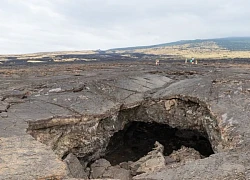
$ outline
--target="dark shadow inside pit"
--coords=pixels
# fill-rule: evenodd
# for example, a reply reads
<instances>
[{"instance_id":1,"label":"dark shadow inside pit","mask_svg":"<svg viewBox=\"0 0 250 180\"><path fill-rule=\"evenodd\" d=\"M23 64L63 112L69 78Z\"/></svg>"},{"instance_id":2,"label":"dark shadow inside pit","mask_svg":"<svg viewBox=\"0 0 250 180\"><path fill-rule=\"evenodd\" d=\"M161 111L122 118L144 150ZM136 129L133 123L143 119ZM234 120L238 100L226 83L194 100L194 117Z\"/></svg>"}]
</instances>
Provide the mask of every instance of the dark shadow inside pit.
<instances>
[{"instance_id":1,"label":"dark shadow inside pit","mask_svg":"<svg viewBox=\"0 0 250 180\"><path fill-rule=\"evenodd\" d=\"M164 147L164 155L169 155L174 151L172 150L177 150L184 146L193 148L198 151L202 156L207 157L214 153L210 143L206 136L195 130L183 130L175 128L171 128L170 126L163 124L154 123L136 122L131 122L122 130L115 133L111 138L106 151L104 158L108 160L112 165L116 165L122 162L131 161L135 161L139 159L145 155L154 148L155 141L160 142Z\"/></svg>"}]
</instances>

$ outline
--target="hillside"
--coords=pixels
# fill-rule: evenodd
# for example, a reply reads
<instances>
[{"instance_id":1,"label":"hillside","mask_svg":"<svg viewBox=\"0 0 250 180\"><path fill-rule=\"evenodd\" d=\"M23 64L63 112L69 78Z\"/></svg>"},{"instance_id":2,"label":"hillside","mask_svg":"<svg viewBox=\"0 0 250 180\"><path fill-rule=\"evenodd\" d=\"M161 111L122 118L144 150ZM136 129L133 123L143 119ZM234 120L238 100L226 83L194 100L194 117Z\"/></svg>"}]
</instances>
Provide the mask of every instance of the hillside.
<instances>
[{"instance_id":1,"label":"hillside","mask_svg":"<svg viewBox=\"0 0 250 180\"><path fill-rule=\"evenodd\" d=\"M119 48L109 49L112 50L133 50L140 49L157 48L169 46L175 46L189 44L193 44L194 46L197 44L203 43L212 42L216 43L219 47L234 51L234 50L238 50L243 51L243 50L250 51L250 37L232 37L228 38L224 38L210 39L205 39L187 40L182 40L174 42L160 44L147 46L141 46L131 47Z\"/></svg>"},{"instance_id":2,"label":"hillside","mask_svg":"<svg viewBox=\"0 0 250 180\"><path fill-rule=\"evenodd\" d=\"M118 48L109 50L109 51L119 53L141 53L159 55L175 55L188 58L192 57L203 58L246 58L250 57L250 37L233 37L229 38L207 39L184 40L174 42L155 45L147 46L130 47L124 48Z\"/></svg>"},{"instance_id":3,"label":"hillside","mask_svg":"<svg viewBox=\"0 0 250 180\"><path fill-rule=\"evenodd\" d=\"M249 59L250 55L250 37L235 37L233 38L207 39L185 40L155 45L147 46L132 47L112 49L104 51L100 50L84 51L72 51L50 52L44 52L29 54L20 54L4 55L0 55L0 65L24 64L45 63L62 63L60 62L74 63L94 61L123 61L130 60L128 61L143 60L153 60L157 59L162 60L180 60L188 58L209 59L233 59L240 58Z\"/></svg>"}]
</instances>

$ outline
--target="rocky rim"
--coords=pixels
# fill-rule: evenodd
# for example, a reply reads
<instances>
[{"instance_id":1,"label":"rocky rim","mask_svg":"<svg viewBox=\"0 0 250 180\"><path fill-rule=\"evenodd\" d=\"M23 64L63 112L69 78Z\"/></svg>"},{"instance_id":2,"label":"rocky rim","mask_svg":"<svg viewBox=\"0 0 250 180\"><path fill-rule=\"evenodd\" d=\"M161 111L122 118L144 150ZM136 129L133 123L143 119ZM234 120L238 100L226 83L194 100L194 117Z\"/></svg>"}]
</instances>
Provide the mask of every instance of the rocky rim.
<instances>
[{"instance_id":1,"label":"rocky rim","mask_svg":"<svg viewBox=\"0 0 250 180\"><path fill-rule=\"evenodd\" d=\"M0 179L69 179L71 175L67 159L70 154L82 160L81 165L83 170L81 174L89 167L89 163L100 159L104 154L110 139L117 131L122 130L129 121L156 122L162 124L167 124L172 127L197 130L202 133L206 133L215 153L209 157L189 162L185 162L173 168L164 167L132 177L136 179L250 179L250 161L249 157L250 135L248 126L250 117L250 65L213 64L213 63L195 65L171 63L164 63L156 67L152 62L125 62L123 63L107 63L50 65L11 67L6 66L0 67L0 77L1 81L0 94ZM73 171L80 170L77 164ZM90 178L89 174L84 178Z\"/></svg>"}]
</instances>

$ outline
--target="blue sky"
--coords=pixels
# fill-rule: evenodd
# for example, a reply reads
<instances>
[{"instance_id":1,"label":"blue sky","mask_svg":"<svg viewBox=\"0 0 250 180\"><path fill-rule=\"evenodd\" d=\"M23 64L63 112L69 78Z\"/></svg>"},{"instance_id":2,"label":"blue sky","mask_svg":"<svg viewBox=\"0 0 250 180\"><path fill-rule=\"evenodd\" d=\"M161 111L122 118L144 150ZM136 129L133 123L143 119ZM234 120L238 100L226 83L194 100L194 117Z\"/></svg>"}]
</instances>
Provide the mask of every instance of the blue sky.
<instances>
[{"instance_id":1,"label":"blue sky","mask_svg":"<svg viewBox=\"0 0 250 180\"><path fill-rule=\"evenodd\" d=\"M236 36L250 36L250 13L249 9L250 5L250 0L163 0L1 0L0 11L0 54L26 53L50 51L73 50L98 49L109 49L109 48L156 44L186 39L210 38Z\"/></svg>"}]
</instances>

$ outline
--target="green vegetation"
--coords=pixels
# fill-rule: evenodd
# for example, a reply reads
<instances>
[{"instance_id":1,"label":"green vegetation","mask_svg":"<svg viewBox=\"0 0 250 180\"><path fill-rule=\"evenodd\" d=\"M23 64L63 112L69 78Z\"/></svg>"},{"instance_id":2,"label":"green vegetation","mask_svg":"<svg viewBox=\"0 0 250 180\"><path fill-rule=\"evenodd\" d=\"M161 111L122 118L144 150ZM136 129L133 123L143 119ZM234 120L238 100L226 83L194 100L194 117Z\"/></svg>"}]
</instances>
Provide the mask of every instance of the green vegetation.
<instances>
[{"instance_id":1,"label":"green vegetation","mask_svg":"<svg viewBox=\"0 0 250 180\"><path fill-rule=\"evenodd\" d=\"M214 39L214 42L218 44L217 45L223 48L233 51L249 51L250 49L250 37L237 37L233 38L228 38L218 39Z\"/></svg>"},{"instance_id":2,"label":"green vegetation","mask_svg":"<svg viewBox=\"0 0 250 180\"><path fill-rule=\"evenodd\" d=\"M157 48L173 46L179 46L183 45L188 44L195 46L198 44L202 43L213 42L219 46L220 48L225 49L232 51L250 51L250 37L229 37L231 38L227 38L209 39L204 39L188 40L184 40L173 42L160 44L156 45L145 46L129 47L123 48L109 49L112 51L125 51L142 49Z\"/></svg>"},{"instance_id":3,"label":"green vegetation","mask_svg":"<svg viewBox=\"0 0 250 180\"><path fill-rule=\"evenodd\" d=\"M185 40L168 43L149 46L144 46L112 49L107 52L126 53L139 53L155 55L168 55L186 58L196 57L202 59L219 59L242 58L250 58L250 37L233 37L229 38L207 39Z\"/></svg>"}]
</instances>

